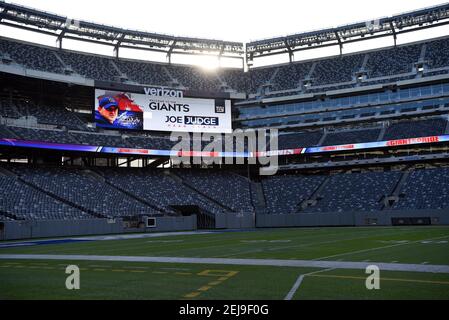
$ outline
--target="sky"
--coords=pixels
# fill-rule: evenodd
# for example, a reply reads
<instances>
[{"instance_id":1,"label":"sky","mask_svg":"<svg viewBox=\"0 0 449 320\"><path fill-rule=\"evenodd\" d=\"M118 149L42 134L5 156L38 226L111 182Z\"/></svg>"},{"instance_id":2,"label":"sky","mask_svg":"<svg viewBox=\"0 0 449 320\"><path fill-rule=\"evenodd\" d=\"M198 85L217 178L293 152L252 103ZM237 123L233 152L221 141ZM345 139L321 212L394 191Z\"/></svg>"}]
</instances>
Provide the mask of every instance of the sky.
<instances>
[{"instance_id":1,"label":"sky","mask_svg":"<svg viewBox=\"0 0 449 320\"><path fill-rule=\"evenodd\" d=\"M374 1L356 0L317 0L311 1L277 0L273 1L261 0L228 0L224 1L204 0L166 0L162 1L122 0L96 1L92 0L63 1L59 0L6 0L11 2L80 20L85 20L97 23L172 35L246 42L331 27L388 16L444 3L442 0L378 0ZM36 35L28 36L25 32L0 26L0 34L13 38L38 41L43 44L55 45L54 38L48 39ZM399 44L431 37L449 34L447 27L440 30L429 30L400 37ZM357 51L382 46L392 45L393 39L384 39L370 44L358 44L351 48L347 48L345 52ZM74 48L112 55L111 48L99 48L66 41L65 47L69 49ZM319 52L307 53L295 56L295 60L302 60L314 57L338 54L338 48L332 48ZM123 52L123 56L153 59L159 59L143 52L133 53Z\"/></svg>"}]
</instances>

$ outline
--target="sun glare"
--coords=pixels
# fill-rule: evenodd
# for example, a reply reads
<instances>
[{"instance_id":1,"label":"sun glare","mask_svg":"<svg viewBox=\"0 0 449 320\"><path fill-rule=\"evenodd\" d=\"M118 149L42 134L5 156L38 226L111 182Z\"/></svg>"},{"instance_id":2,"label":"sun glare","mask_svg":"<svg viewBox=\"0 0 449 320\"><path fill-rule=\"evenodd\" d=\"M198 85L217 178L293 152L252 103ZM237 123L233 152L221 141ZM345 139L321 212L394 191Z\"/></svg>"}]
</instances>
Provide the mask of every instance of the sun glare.
<instances>
[{"instance_id":1,"label":"sun glare","mask_svg":"<svg viewBox=\"0 0 449 320\"><path fill-rule=\"evenodd\" d=\"M220 67L220 62L218 58L216 57L207 56L203 56L199 58L197 63L203 70L207 71L211 71L215 70Z\"/></svg>"}]
</instances>

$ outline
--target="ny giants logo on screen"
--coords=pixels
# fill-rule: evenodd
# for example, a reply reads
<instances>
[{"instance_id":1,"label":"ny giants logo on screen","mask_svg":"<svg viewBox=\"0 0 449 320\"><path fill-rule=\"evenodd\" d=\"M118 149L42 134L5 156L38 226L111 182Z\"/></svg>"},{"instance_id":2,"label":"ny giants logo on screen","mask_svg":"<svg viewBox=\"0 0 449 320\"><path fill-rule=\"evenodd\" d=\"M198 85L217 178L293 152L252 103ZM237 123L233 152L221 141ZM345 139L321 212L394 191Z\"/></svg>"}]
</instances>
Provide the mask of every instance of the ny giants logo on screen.
<instances>
[{"instance_id":1,"label":"ny giants logo on screen","mask_svg":"<svg viewBox=\"0 0 449 320\"><path fill-rule=\"evenodd\" d=\"M216 105L215 108L215 113L225 113L225 106L223 105Z\"/></svg>"}]
</instances>

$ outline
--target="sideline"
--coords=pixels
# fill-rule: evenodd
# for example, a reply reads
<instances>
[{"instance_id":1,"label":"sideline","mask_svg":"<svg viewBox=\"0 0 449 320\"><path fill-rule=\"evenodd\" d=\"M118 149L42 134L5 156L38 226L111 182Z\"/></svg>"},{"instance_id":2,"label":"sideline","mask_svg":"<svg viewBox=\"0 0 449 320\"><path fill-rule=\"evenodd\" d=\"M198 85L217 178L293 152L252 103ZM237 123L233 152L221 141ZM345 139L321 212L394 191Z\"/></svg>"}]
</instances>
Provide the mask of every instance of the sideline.
<instances>
[{"instance_id":1,"label":"sideline","mask_svg":"<svg viewBox=\"0 0 449 320\"><path fill-rule=\"evenodd\" d=\"M357 269L365 270L367 266L375 264L383 271L423 272L426 273L444 273L449 274L449 265L409 264L371 262L326 261L306 260L291 260L269 259L237 259L215 258L197 258L175 257L155 257L133 256L110 256L88 255L58 255L36 254L0 254L0 260L68 260L72 261L76 260L87 261L115 261L136 262L159 263L198 264L244 265L259 266L303 267L321 268L350 269Z\"/></svg>"}]
</instances>

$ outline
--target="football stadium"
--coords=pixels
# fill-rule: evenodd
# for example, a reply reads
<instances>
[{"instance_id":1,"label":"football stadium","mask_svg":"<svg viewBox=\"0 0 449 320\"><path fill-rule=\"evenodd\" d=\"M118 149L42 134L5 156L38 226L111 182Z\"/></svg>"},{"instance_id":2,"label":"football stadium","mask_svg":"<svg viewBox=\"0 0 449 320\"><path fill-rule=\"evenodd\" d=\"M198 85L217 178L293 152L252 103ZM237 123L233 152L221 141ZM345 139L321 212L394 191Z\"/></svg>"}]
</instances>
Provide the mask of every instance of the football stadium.
<instances>
[{"instance_id":1,"label":"football stadium","mask_svg":"<svg viewBox=\"0 0 449 320\"><path fill-rule=\"evenodd\" d=\"M52 46L11 36L9 32L0 33L0 300L106 300L125 299L166 300L319 300L324 299L449 300L449 36L430 37L406 43L397 42L404 35L422 34L449 24L449 3L368 21L350 23L342 26L247 42L207 39L148 32L84 20L0 0L0 27L53 37L57 44ZM179 56L195 57L204 55L235 62L236 67L220 67L209 71L194 65L173 62ZM109 55L64 48L65 41L108 47ZM375 39L389 40L389 45L355 52L345 52L347 46ZM167 61L153 61L122 56L122 51L162 54ZM257 61L280 55L288 58L286 63L257 65ZM313 57L313 50L335 47L340 54ZM257 314L267 311L258 305L236 311ZM312 59L298 60L294 55L312 51Z\"/></svg>"}]
</instances>

